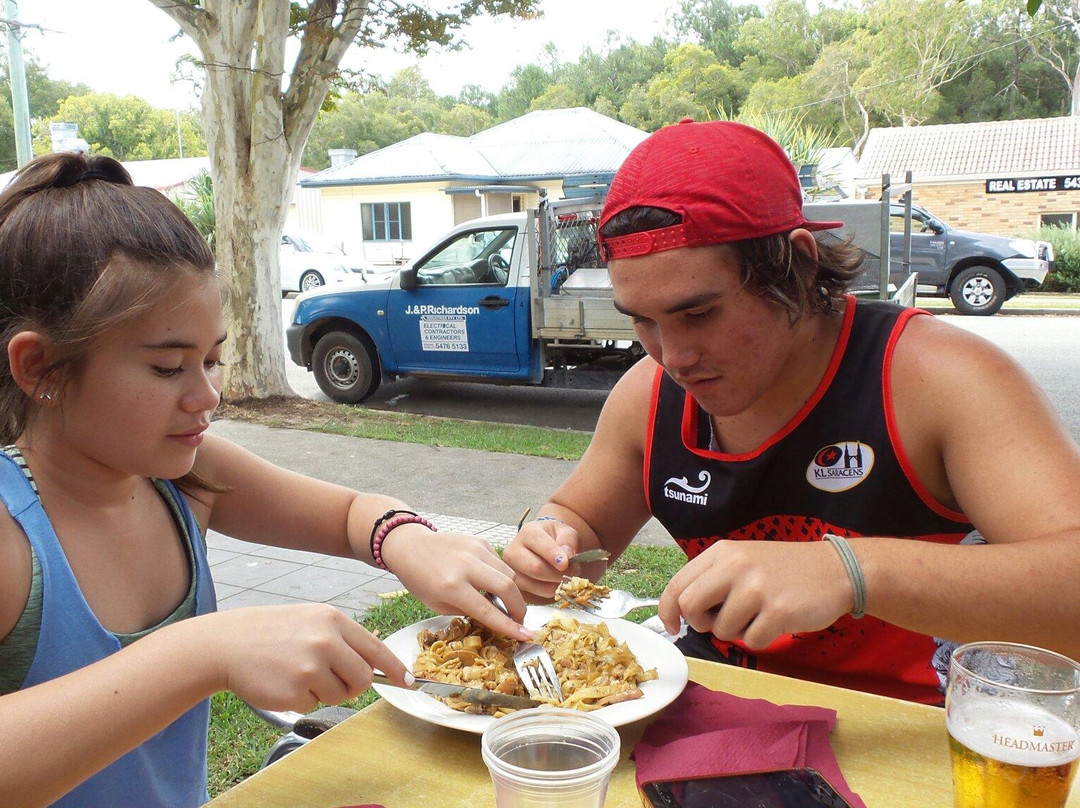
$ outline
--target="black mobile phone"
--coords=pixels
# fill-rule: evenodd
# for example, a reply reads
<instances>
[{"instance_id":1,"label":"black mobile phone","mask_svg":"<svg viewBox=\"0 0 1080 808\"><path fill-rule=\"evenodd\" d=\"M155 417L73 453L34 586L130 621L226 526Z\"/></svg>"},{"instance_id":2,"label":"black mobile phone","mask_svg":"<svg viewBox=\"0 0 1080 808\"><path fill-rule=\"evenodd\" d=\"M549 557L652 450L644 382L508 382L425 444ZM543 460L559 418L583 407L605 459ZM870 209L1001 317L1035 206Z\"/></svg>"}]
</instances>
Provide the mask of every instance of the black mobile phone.
<instances>
[{"instance_id":1,"label":"black mobile phone","mask_svg":"<svg viewBox=\"0 0 1080 808\"><path fill-rule=\"evenodd\" d=\"M810 767L785 770L699 779L655 782L642 786L643 794L654 808L853 808L816 770Z\"/></svg>"}]
</instances>

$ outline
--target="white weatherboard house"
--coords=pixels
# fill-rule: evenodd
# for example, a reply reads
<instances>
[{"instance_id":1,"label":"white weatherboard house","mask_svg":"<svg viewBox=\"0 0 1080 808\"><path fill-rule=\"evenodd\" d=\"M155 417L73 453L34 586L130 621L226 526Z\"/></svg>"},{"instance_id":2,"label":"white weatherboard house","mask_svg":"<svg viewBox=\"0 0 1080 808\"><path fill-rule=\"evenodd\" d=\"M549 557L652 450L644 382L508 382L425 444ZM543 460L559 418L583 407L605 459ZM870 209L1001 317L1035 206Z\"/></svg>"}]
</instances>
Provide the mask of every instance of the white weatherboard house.
<instances>
[{"instance_id":1,"label":"white weatherboard house","mask_svg":"<svg viewBox=\"0 0 1080 808\"><path fill-rule=\"evenodd\" d=\"M370 263L403 263L416 257L455 224L482 216L523 210L538 204L542 190L552 199L586 195L606 186L629 152L646 137L647 133L584 108L532 112L469 137L424 133L325 170L302 181L297 200L300 227L320 232Z\"/></svg>"}]
</instances>

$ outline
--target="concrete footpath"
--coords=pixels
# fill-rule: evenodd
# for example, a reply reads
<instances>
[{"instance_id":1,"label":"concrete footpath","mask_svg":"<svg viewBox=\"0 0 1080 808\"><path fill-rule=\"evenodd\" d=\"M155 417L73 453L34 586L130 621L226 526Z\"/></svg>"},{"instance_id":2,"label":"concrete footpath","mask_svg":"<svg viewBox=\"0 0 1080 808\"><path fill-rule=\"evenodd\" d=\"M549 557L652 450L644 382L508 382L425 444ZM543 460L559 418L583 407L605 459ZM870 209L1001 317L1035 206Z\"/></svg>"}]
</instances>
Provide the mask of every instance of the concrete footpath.
<instances>
[{"instance_id":1,"label":"concrete footpath","mask_svg":"<svg viewBox=\"0 0 1080 808\"><path fill-rule=\"evenodd\" d=\"M479 534L495 547L502 547L516 534L516 525L526 507L537 510L574 467L574 462L507 454L329 435L299 430L281 429L235 421L219 420L212 423L210 432L231 440L267 460L288 469L360 490L392 495L410 504L440 529ZM368 608L380 602L380 595L403 588L394 576L358 561L238 541L212 531L208 533L209 559L221 609L283 603L326 602L353 616L363 616ZM666 532L652 519L635 539L636 544L674 545Z\"/></svg>"}]
</instances>

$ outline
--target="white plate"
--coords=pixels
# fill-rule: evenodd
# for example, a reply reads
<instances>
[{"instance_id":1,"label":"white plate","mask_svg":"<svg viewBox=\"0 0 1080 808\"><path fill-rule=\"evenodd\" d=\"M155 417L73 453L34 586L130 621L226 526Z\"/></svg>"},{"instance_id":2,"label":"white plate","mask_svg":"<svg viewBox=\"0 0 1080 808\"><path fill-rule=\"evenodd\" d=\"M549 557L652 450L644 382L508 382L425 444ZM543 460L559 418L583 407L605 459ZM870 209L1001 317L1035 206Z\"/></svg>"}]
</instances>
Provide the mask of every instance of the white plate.
<instances>
[{"instance_id":1,"label":"white plate","mask_svg":"<svg viewBox=\"0 0 1080 808\"><path fill-rule=\"evenodd\" d=\"M675 646L651 630L621 619L603 621L587 613L544 606L528 606L524 625L537 630L557 612L571 616L583 623L607 622L612 637L626 643L644 669L657 668L658 679L641 683L644 697L599 708L595 713L615 726L621 726L651 715L666 706L682 692L688 679L688 667L685 657ZM440 701L425 693L376 684L373 688L391 705L411 715L439 725L481 734L495 720L489 716L468 714L453 710ZM422 621L397 631L385 639L385 644L411 669L419 650L417 635L424 629L438 630L447 626L452 617L440 616Z\"/></svg>"}]
</instances>

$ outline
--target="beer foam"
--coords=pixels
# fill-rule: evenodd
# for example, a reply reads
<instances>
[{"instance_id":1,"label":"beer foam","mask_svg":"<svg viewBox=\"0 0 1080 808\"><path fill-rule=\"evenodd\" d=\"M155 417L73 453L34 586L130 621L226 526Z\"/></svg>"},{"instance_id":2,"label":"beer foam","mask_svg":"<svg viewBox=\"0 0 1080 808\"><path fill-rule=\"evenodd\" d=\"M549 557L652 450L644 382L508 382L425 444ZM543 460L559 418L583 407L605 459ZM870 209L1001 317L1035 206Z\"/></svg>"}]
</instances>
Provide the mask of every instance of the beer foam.
<instances>
[{"instance_id":1,"label":"beer foam","mask_svg":"<svg viewBox=\"0 0 1080 808\"><path fill-rule=\"evenodd\" d=\"M947 715L947 728L950 735L969 750L988 758L1012 765L1036 767L1065 765L1080 757L1080 734L1066 721L1036 705L994 701L974 701L961 708L952 708Z\"/></svg>"}]
</instances>

